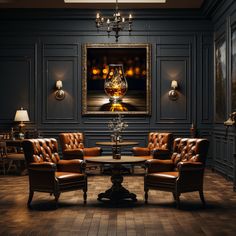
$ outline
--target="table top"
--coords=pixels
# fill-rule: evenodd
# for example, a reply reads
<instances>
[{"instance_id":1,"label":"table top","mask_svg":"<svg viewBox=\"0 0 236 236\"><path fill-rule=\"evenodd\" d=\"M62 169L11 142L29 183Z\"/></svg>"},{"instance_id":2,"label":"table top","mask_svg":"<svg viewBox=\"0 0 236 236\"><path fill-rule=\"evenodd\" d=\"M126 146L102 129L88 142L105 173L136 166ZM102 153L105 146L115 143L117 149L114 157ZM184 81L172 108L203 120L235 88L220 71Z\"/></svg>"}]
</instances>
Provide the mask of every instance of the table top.
<instances>
[{"instance_id":1,"label":"table top","mask_svg":"<svg viewBox=\"0 0 236 236\"><path fill-rule=\"evenodd\" d=\"M128 141L116 142L118 143L109 141L107 142L96 142L97 145L112 146L122 146L137 145L138 143L139 142L132 141Z\"/></svg>"},{"instance_id":2,"label":"table top","mask_svg":"<svg viewBox=\"0 0 236 236\"><path fill-rule=\"evenodd\" d=\"M139 163L143 163L147 160L145 158L134 156L121 156L121 159L113 159L113 157L111 156L99 156L97 157L90 157L85 159L86 161L87 162L103 164L130 164Z\"/></svg>"}]
</instances>

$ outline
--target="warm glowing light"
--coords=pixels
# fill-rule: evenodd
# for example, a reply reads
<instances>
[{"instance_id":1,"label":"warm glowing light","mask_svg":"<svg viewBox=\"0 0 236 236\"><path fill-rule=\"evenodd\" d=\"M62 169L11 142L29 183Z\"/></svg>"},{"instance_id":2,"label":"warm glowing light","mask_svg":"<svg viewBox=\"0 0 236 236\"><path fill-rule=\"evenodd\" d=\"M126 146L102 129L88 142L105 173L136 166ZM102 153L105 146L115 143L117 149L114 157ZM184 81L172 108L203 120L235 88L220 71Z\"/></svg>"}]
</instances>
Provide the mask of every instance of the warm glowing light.
<instances>
[{"instance_id":1,"label":"warm glowing light","mask_svg":"<svg viewBox=\"0 0 236 236\"><path fill-rule=\"evenodd\" d=\"M127 107L126 107L119 103L115 103L111 105L110 110L110 111L114 112L115 111L128 111Z\"/></svg>"},{"instance_id":2,"label":"warm glowing light","mask_svg":"<svg viewBox=\"0 0 236 236\"><path fill-rule=\"evenodd\" d=\"M126 71L126 75L130 77L132 77L134 74L134 72L132 68L130 68Z\"/></svg>"},{"instance_id":3,"label":"warm glowing light","mask_svg":"<svg viewBox=\"0 0 236 236\"><path fill-rule=\"evenodd\" d=\"M100 70L96 68L93 68L92 71L93 75L96 75L100 73Z\"/></svg>"},{"instance_id":4,"label":"warm glowing light","mask_svg":"<svg viewBox=\"0 0 236 236\"><path fill-rule=\"evenodd\" d=\"M135 69L134 70L136 75L139 75L140 73L140 68L139 67L135 67Z\"/></svg>"},{"instance_id":5,"label":"warm glowing light","mask_svg":"<svg viewBox=\"0 0 236 236\"><path fill-rule=\"evenodd\" d=\"M176 89L178 86L178 82L176 80L172 80L171 83L171 88Z\"/></svg>"},{"instance_id":6,"label":"warm glowing light","mask_svg":"<svg viewBox=\"0 0 236 236\"><path fill-rule=\"evenodd\" d=\"M108 74L108 70L109 69L105 68L102 70L103 74L107 75Z\"/></svg>"}]
</instances>

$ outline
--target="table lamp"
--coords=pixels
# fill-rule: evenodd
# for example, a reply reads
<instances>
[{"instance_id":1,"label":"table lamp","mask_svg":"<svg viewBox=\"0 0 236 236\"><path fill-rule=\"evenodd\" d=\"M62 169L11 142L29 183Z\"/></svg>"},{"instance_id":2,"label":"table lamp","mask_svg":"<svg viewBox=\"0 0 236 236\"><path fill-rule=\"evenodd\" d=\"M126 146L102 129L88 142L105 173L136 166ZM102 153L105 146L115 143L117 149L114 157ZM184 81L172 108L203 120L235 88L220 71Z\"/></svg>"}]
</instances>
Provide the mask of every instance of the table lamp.
<instances>
[{"instance_id":1,"label":"table lamp","mask_svg":"<svg viewBox=\"0 0 236 236\"><path fill-rule=\"evenodd\" d=\"M29 121L29 118L27 110L25 110L22 108L19 110L17 110L15 116L14 121L19 122L20 122L19 125L19 137L20 139L24 139L24 135L23 128L25 126L24 122L27 121Z\"/></svg>"}]
</instances>

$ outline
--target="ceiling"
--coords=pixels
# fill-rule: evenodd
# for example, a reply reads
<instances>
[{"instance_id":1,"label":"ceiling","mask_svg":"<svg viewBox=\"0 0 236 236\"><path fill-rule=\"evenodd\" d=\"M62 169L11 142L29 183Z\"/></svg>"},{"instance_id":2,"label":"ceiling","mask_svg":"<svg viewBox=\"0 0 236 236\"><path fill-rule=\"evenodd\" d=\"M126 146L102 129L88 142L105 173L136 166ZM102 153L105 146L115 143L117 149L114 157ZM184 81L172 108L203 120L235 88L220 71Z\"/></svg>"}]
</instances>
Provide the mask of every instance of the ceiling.
<instances>
[{"instance_id":1,"label":"ceiling","mask_svg":"<svg viewBox=\"0 0 236 236\"><path fill-rule=\"evenodd\" d=\"M81 9L79 8L100 9L113 9L115 5L115 0L114 1L114 3L90 3L89 4L89 0L87 1L88 3L79 3L81 4L75 3L66 4L65 5L64 0L0 0L0 8L47 8L51 9L60 8L76 8ZM161 8L172 9L178 8L189 9L196 9L201 7L204 1L205 0L166 0L166 3L136 3L135 5L132 3L119 3L119 0L118 0L119 8L122 9L136 9L141 8L139 9L146 8L157 9Z\"/></svg>"}]
</instances>

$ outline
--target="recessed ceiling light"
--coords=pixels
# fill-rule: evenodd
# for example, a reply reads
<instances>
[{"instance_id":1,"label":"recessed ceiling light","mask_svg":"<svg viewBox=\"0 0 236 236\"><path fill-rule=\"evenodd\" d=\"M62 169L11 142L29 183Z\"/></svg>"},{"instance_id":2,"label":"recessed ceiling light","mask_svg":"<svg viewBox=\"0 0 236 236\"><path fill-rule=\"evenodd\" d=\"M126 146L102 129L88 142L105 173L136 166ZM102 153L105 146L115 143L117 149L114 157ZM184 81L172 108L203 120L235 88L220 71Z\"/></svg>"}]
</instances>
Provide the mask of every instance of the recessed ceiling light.
<instances>
[{"instance_id":1,"label":"recessed ceiling light","mask_svg":"<svg viewBox=\"0 0 236 236\"><path fill-rule=\"evenodd\" d=\"M64 0L65 3L113 3L116 1L114 0L88 0L90 1L86 0ZM119 3L166 3L166 0L119 0Z\"/></svg>"}]
</instances>

